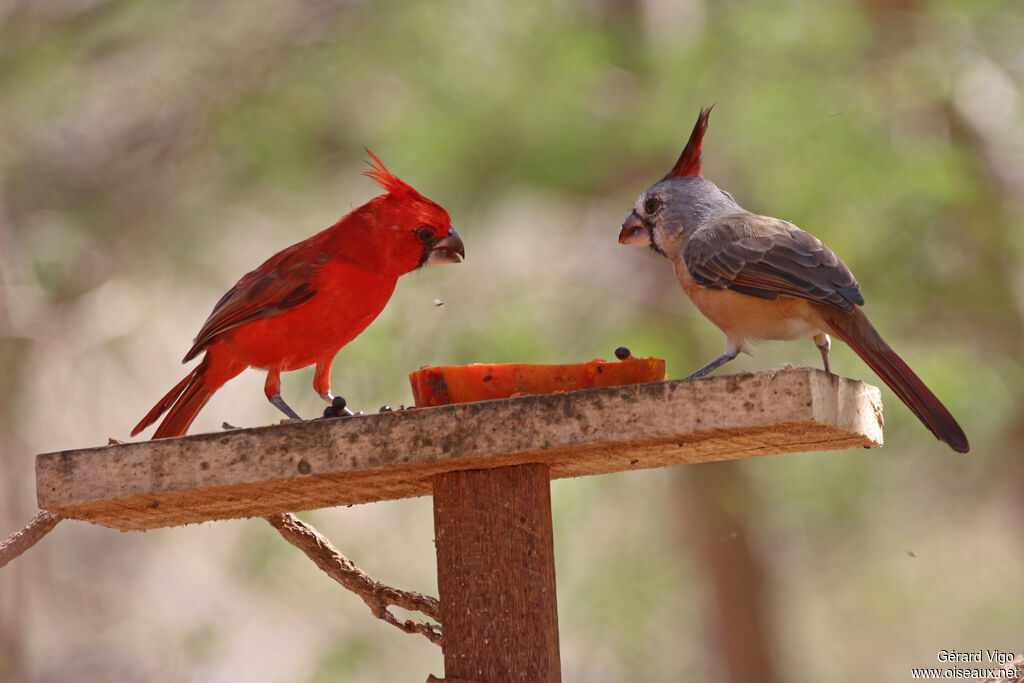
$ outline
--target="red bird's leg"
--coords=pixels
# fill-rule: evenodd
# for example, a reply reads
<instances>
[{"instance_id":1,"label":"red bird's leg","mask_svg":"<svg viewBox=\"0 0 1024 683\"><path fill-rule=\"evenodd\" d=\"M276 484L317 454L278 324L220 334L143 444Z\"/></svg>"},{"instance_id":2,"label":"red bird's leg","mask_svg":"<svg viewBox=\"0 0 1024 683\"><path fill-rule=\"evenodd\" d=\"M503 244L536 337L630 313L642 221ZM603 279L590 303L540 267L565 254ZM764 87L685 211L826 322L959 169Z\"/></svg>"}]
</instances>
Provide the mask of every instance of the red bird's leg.
<instances>
[{"instance_id":1,"label":"red bird's leg","mask_svg":"<svg viewBox=\"0 0 1024 683\"><path fill-rule=\"evenodd\" d=\"M725 353L713 360L690 375L685 379L697 379L705 376L722 365L734 359L739 355L740 348L728 348Z\"/></svg>"},{"instance_id":2,"label":"red bird's leg","mask_svg":"<svg viewBox=\"0 0 1024 683\"><path fill-rule=\"evenodd\" d=\"M823 359L824 369L827 373L832 374L830 369L829 358L829 354L831 343L829 335L822 333L820 333L813 338L814 342L819 350Z\"/></svg>"},{"instance_id":3,"label":"red bird's leg","mask_svg":"<svg viewBox=\"0 0 1024 683\"><path fill-rule=\"evenodd\" d=\"M325 409L324 417L334 416L338 417L355 415L352 411L345 406L345 399L340 397L334 397L330 391L330 376L333 357L332 358L323 360L317 363L313 381L314 390L326 401L330 404L329 408Z\"/></svg>"},{"instance_id":4,"label":"red bird's leg","mask_svg":"<svg viewBox=\"0 0 1024 683\"><path fill-rule=\"evenodd\" d=\"M333 358L319 361L316 365L313 381L313 388L329 405L333 400L333 396L330 391L331 379L331 367Z\"/></svg>"},{"instance_id":5,"label":"red bird's leg","mask_svg":"<svg viewBox=\"0 0 1024 683\"><path fill-rule=\"evenodd\" d=\"M280 377L280 371L272 368L268 373L267 379L265 383L265 394L269 401L291 419L302 420L302 418L291 409L284 401L281 396L280 391L281 384Z\"/></svg>"}]
</instances>

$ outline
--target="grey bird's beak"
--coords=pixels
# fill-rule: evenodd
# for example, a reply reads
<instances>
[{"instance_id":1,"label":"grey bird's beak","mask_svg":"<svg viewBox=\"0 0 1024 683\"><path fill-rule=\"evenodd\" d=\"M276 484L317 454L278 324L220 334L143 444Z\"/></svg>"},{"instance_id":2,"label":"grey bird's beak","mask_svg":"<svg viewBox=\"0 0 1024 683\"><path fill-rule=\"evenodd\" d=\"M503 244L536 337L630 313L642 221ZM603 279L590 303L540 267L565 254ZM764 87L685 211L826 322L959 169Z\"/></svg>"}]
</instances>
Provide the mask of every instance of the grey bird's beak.
<instances>
[{"instance_id":1,"label":"grey bird's beak","mask_svg":"<svg viewBox=\"0 0 1024 683\"><path fill-rule=\"evenodd\" d=\"M651 246L651 231L649 225L642 220L633 210L622 224L618 239L619 243L632 246L646 247Z\"/></svg>"},{"instance_id":2,"label":"grey bird's beak","mask_svg":"<svg viewBox=\"0 0 1024 683\"><path fill-rule=\"evenodd\" d=\"M451 263L458 263L465 258L465 252L463 243L456 231L452 228L446 236L437 240L431 245L425 261L424 265Z\"/></svg>"}]
</instances>

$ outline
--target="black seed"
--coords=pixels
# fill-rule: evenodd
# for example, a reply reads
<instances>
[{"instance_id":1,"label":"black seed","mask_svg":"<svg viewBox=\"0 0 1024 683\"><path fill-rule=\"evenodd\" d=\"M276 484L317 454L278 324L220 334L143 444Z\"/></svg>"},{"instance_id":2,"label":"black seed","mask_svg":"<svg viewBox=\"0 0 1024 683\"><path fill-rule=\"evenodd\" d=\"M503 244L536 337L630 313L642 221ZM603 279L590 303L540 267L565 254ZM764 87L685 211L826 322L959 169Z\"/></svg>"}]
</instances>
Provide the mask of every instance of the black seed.
<instances>
[{"instance_id":1,"label":"black seed","mask_svg":"<svg viewBox=\"0 0 1024 683\"><path fill-rule=\"evenodd\" d=\"M620 346L615 349L614 353L617 359L624 360L630 357L631 353L627 347L623 346Z\"/></svg>"},{"instance_id":2,"label":"black seed","mask_svg":"<svg viewBox=\"0 0 1024 683\"><path fill-rule=\"evenodd\" d=\"M338 417L338 414L332 406L328 406L324 408L323 415L324 418L334 418Z\"/></svg>"},{"instance_id":3,"label":"black seed","mask_svg":"<svg viewBox=\"0 0 1024 683\"><path fill-rule=\"evenodd\" d=\"M339 413L346 408L347 403L345 398L341 396L335 396L332 400L331 406L335 411Z\"/></svg>"},{"instance_id":4,"label":"black seed","mask_svg":"<svg viewBox=\"0 0 1024 683\"><path fill-rule=\"evenodd\" d=\"M383 405L379 410L380 413L391 412L391 407L388 405Z\"/></svg>"}]
</instances>

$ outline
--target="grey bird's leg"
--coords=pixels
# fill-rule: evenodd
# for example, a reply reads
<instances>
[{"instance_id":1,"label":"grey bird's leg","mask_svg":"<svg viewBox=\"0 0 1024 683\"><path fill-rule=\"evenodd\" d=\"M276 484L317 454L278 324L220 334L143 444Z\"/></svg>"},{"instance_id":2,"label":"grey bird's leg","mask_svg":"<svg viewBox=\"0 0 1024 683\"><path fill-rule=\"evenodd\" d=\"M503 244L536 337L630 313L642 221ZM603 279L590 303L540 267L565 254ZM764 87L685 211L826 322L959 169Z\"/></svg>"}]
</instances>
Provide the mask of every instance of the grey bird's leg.
<instances>
[{"instance_id":1,"label":"grey bird's leg","mask_svg":"<svg viewBox=\"0 0 1024 683\"><path fill-rule=\"evenodd\" d=\"M717 368L734 359L739 355L740 348L728 348L726 352L702 367L687 377L686 379L697 379L705 376Z\"/></svg>"}]
</instances>

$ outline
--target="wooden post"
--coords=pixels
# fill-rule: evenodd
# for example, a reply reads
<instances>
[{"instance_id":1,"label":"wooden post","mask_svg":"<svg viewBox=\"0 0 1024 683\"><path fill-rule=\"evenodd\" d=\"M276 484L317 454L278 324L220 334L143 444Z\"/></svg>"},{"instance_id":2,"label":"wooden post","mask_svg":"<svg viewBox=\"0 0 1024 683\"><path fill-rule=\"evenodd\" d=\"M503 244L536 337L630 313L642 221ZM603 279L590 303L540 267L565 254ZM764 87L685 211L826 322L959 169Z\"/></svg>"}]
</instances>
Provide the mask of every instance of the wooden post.
<instances>
[{"instance_id":1,"label":"wooden post","mask_svg":"<svg viewBox=\"0 0 1024 683\"><path fill-rule=\"evenodd\" d=\"M484 470L446 472L433 477L434 509L439 592L444 633L442 645L446 678L484 683L509 681L560 682L560 670L550 494L550 472L547 464L525 464Z\"/></svg>"}]
</instances>

